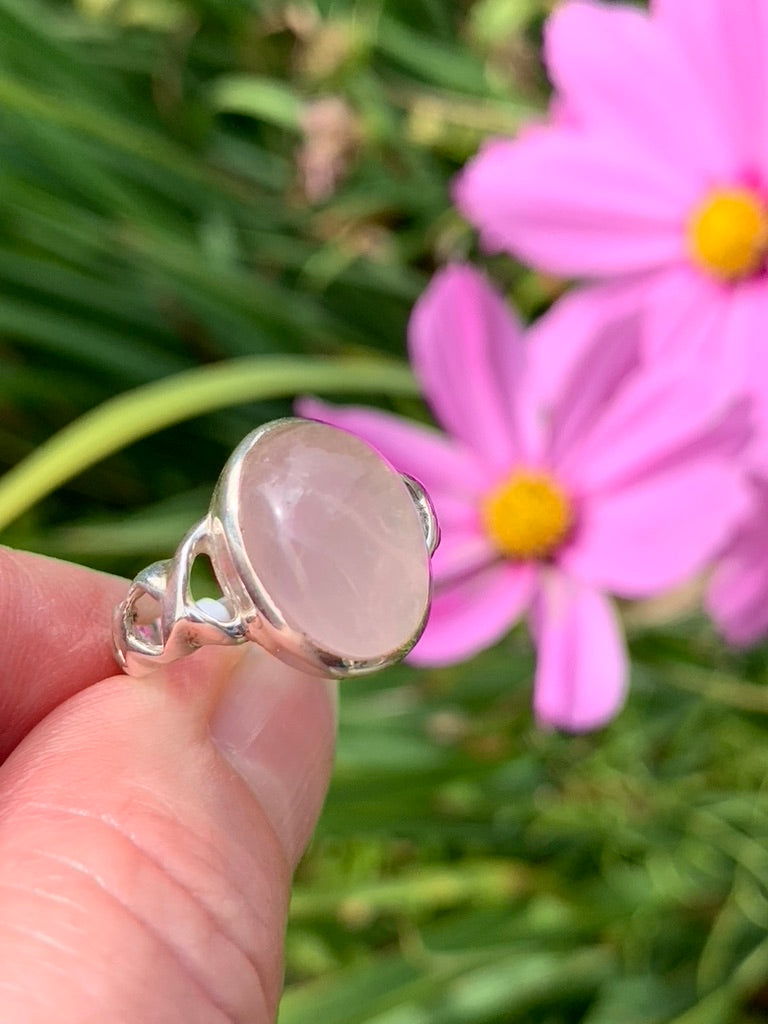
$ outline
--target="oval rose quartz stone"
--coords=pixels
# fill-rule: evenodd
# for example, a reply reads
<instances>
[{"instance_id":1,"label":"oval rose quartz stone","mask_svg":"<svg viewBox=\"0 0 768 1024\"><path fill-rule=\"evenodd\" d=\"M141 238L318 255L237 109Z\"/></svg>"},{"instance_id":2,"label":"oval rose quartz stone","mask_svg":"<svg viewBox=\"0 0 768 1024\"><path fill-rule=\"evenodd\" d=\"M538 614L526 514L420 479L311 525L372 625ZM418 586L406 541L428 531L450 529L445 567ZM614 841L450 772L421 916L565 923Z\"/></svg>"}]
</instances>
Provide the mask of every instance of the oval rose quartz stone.
<instances>
[{"instance_id":1,"label":"oval rose quartz stone","mask_svg":"<svg viewBox=\"0 0 768 1024\"><path fill-rule=\"evenodd\" d=\"M255 575L290 627L307 635L320 649L350 659L374 660L389 655L409 641L421 624L429 602L429 558L419 514L403 480L382 458L358 438L336 428L311 421L292 420L274 427L259 439L243 461L239 484L239 519L244 547Z\"/></svg>"}]
</instances>

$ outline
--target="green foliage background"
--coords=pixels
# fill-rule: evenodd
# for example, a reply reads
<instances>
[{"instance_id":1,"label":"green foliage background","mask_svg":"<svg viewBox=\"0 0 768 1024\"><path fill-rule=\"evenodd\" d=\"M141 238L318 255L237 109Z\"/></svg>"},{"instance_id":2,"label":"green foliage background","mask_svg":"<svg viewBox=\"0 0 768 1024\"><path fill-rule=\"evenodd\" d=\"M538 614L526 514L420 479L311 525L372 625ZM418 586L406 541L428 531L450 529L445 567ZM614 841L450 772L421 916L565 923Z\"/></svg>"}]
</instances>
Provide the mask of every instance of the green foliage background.
<instances>
[{"instance_id":1,"label":"green foliage background","mask_svg":"<svg viewBox=\"0 0 768 1024\"><path fill-rule=\"evenodd\" d=\"M293 393L315 389L344 400L352 394L417 417L427 416L401 358L408 311L434 268L449 258L475 257L473 235L449 206L450 177L488 134L508 132L545 107L547 86L537 58L545 0L296 0L0 0L0 469L0 518L5 542L128 574L168 552L206 506L212 483L232 447L254 424L288 411ZM402 668L343 688L338 764L317 840L299 872L287 943L287 987L281 1024L491 1024L520 1021L536 1024L720 1024L768 1020L768 702L766 650L729 654L701 619L681 606L632 615L633 690L627 711L602 734L576 738L537 731L530 714L531 651L522 631L470 664L432 673ZM346 170L329 198L310 200L301 174L306 104L329 95L344 98L352 114ZM545 309L560 287L500 258L489 269L528 318ZM45 443L67 424L120 393L149 385L54 442Z\"/></svg>"}]
</instances>

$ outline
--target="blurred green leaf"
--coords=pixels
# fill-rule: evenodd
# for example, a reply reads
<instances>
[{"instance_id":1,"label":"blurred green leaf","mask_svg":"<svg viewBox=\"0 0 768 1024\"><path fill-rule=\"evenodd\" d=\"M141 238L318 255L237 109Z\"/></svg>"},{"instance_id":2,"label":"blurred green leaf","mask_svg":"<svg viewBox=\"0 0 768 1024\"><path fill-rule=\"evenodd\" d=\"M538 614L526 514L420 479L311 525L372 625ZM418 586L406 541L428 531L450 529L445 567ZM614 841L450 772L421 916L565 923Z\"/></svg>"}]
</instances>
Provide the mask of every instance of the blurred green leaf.
<instances>
[{"instance_id":1,"label":"blurred green leaf","mask_svg":"<svg viewBox=\"0 0 768 1024\"><path fill-rule=\"evenodd\" d=\"M211 100L215 109L224 112L242 114L261 119L282 128L293 131L299 131L302 104L300 98L282 83L253 76L240 76L221 79L216 83L211 92Z\"/></svg>"}]
</instances>

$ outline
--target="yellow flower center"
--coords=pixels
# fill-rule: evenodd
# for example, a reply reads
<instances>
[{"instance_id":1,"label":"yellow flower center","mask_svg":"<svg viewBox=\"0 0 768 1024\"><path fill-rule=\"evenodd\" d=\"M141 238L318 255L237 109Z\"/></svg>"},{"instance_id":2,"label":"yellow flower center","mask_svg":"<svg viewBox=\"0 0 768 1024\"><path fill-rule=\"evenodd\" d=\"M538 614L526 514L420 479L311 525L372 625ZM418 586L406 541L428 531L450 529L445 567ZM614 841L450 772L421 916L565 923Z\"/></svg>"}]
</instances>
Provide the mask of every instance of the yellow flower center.
<instances>
[{"instance_id":1,"label":"yellow flower center","mask_svg":"<svg viewBox=\"0 0 768 1024\"><path fill-rule=\"evenodd\" d=\"M688 224L689 249L693 260L701 267L723 280L730 281L750 275L760 269L768 254L768 208L754 192L739 188L714 191L694 212Z\"/></svg>"},{"instance_id":2,"label":"yellow flower center","mask_svg":"<svg viewBox=\"0 0 768 1024\"><path fill-rule=\"evenodd\" d=\"M562 543L572 524L572 509L569 501L557 483L545 472L518 471L486 496L481 509L483 524L488 536L501 553L515 559L542 559L548 556Z\"/></svg>"}]
</instances>

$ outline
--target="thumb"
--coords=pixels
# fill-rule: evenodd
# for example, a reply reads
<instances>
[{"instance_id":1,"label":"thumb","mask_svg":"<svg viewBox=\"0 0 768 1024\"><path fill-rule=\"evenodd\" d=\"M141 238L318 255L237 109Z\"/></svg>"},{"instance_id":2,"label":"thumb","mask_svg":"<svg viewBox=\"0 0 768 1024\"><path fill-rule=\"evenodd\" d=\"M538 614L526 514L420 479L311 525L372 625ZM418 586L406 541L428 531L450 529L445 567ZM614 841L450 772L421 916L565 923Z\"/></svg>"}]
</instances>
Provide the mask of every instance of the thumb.
<instances>
[{"instance_id":1,"label":"thumb","mask_svg":"<svg viewBox=\"0 0 768 1024\"><path fill-rule=\"evenodd\" d=\"M0 980L5 1024L160 1022L266 1024L274 1019L282 981L282 942L291 875L319 812L329 778L335 725L332 685L303 675L250 645L247 653L208 649L140 682L121 675L90 686L63 704L31 732L0 769Z\"/></svg>"}]
</instances>

